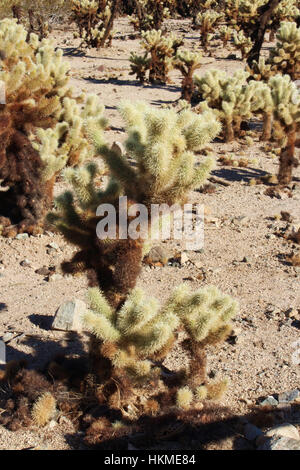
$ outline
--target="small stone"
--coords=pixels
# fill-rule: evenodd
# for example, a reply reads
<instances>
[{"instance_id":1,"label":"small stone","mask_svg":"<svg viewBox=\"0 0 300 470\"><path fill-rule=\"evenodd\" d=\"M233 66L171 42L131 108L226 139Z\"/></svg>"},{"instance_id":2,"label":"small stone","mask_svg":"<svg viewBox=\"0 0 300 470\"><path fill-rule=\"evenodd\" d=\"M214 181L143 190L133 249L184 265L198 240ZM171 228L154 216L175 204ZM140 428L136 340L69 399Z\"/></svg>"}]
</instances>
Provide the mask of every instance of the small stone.
<instances>
[{"instance_id":1,"label":"small stone","mask_svg":"<svg viewBox=\"0 0 300 470\"><path fill-rule=\"evenodd\" d=\"M4 334L2 338L2 341L5 343L9 342L14 336L14 334L10 332L8 332Z\"/></svg>"},{"instance_id":2,"label":"small stone","mask_svg":"<svg viewBox=\"0 0 300 470\"><path fill-rule=\"evenodd\" d=\"M299 440L300 440L299 432L298 431L296 427L288 423L282 423L282 424L275 426L267 431L265 434L267 437L280 436L292 439Z\"/></svg>"},{"instance_id":3,"label":"small stone","mask_svg":"<svg viewBox=\"0 0 300 470\"><path fill-rule=\"evenodd\" d=\"M20 233L22 234L17 234L15 238L18 240L24 240L29 238L29 234L27 233Z\"/></svg>"},{"instance_id":4,"label":"small stone","mask_svg":"<svg viewBox=\"0 0 300 470\"><path fill-rule=\"evenodd\" d=\"M278 395L278 402L281 403L287 403L295 401L299 396L300 398L300 392L297 388L293 390L286 392L284 392Z\"/></svg>"},{"instance_id":5,"label":"small stone","mask_svg":"<svg viewBox=\"0 0 300 470\"><path fill-rule=\"evenodd\" d=\"M181 265L184 265L188 260L189 262L189 257L185 251L183 251L180 255L179 260Z\"/></svg>"},{"instance_id":6,"label":"small stone","mask_svg":"<svg viewBox=\"0 0 300 470\"><path fill-rule=\"evenodd\" d=\"M6 347L4 341L0 340L0 365L5 365L6 363Z\"/></svg>"},{"instance_id":7,"label":"small stone","mask_svg":"<svg viewBox=\"0 0 300 470\"><path fill-rule=\"evenodd\" d=\"M244 434L246 439L252 441L254 441L259 436L263 435L263 433L259 428L252 424L249 423L245 425L244 430Z\"/></svg>"},{"instance_id":8,"label":"small stone","mask_svg":"<svg viewBox=\"0 0 300 470\"><path fill-rule=\"evenodd\" d=\"M45 276L49 275L51 271L48 267L44 266L45 267L40 268L35 271L35 273L40 275Z\"/></svg>"},{"instance_id":9,"label":"small stone","mask_svg":"<svg viewBox=\"0 0 300 470\"><path fill-rule=\"evenodd\" d=\"M50 275L47 280L49 281L47 282L52 282L57 281L63 279L63 275L62 275L58 273L53 273L55 274Z\"/></svg>"},{"instance_id":10,"label":"small stone","mask_svg":"<svg viewBox=\"0 0 300 470\"><path fill-rule=\"evenodd\" d=\"M261 445L258 448L258 450L300 450L300 441L298 440L285 437L281 436L273 436L266 441Z\"/></svg>"},{"instance_id":11,"label":"small stone","mask_svg":"<svg viewBox=\"0 0 300 470\"><path fill-rule=\"evenodd\" d=\"M161 246L156 246L152 247L145 259L146 264L162 263L163 265L167 264L169 258L169 254L166 248L165 248Z\"/></svg>"},{"instance_id":12,"label":"small stone","mask_svg":"<svg viewBox=\"0 0 300 470\"><path fill-rule=\"evenodd\" d=\"M52 242L48 244L47 247L56 251L60 250L59 249L59 246L54 242Z\"/></svg>"},{"instance_id":13,"label":"small stone","mask_svg":"<svg viewBox=\"0 0 300 470\"><path fill-rule=\"evenodd\" d=\"M284 312L284 313L286 317L296 320L300 320L300 311L294 308L291 308Z\"/></svg>"},{"instance_id":14,"label":"small stone","mask_svg":"<svg viewBox=\"0 0 300 470\"><path fill-rule=\"evenodd\" d=\"M75 298L74 300L66 302L59 307L56 312L52 325L52 329L60 330L65 331L69 331L82 332L83 328L81 318L82 314L87 310L86 306L84 302Z\"/></svg>"},{"instance_id":15,"label":"small stone","mask_svg":"<svg viewBox=\"0 0 300 470\"><path fill-rule=\"evenodd\" d=\"M233 219L234 223L240 225L244 226L248 224L250 219L248 218L250 217L244 216L239 216Z\"/></svg>"},{"instance_id":16,"label":"small stone","mask_svg":"<svg viewBox=\"0 0 300 470\"><path fill-rule=\"evenodd\" d=\"M272 396L268 396L259 403L260 406L276 406L278 405L278 401Z\"/></svg>"},{"instance_id":17,"label":"small stone","mask_svg":"<svg viewBox=\"0 0 300 470\"><path fill-rule=\"evenodd\" d=\"M124 155L126 153L124 148L123 144L118 141L114 141L116 142L113 142L111 149L113 152L118 153L116 154L120 157Z\"/></svg>"},{"instance_id":18,"label":"small stone","mask_svg":"<svg viewBox=\"0 0 300 470\"><path fill-rule=\"evenodd\" d=\"M31 263L28 259L24 259L24 260L20 262L20 265L23 267L31 267Z\"/></svg>"}]
</instances>

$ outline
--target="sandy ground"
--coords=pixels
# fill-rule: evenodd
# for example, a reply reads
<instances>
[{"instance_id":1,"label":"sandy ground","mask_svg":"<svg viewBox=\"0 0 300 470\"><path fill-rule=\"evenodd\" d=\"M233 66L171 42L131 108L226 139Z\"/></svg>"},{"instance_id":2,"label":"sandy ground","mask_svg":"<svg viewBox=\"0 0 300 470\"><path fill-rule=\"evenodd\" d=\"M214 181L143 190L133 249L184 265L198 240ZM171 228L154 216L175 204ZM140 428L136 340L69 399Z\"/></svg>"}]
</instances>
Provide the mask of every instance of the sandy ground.
<instances>
[{"instance_id":1,"label":"sandy ground","mask_svg":"<svg viewBox=\"0 0 300 470\"><path fill-rule=\"evenodd\" d=\"M180 267L169 266L158 268L143 267L138 284L163 301L176 285L185 280L193 290L210 283L218 286L221 290L234 296L240 302L240 312L234 322L237 330L237 344L224 343L219 349L211 348L208 355L208 371L213 378L229 377L231 384L221 403L231 406L239 415L245 412L249 403L255 403L258 397L300 387L299 365L293 363L292 356L296 349L295 342L300 340L299 324L291 321L285 313L291 308L300 309L300 268L289 266L284 260L284 255L291 252L293 245L274 235L279 229L287 227L287 222L273 219L282 211L288 211L293 217L293 223L300 223L300 185L298 181L291 197L271 198L264 194L266 187L262 185L250 186L248 181L267 172L278 173L278 162L263 152L261 144L256 140L251 148L241 141L228 144L215 143L211 145L217 158L225 153L259 159L256 166L248 168L225 167L219 164L214 174L230 182L229 186L216 185L216 191L212 194L193 192L189 201L204 204L207 217L205 228L205 243L203 252L188 252L189 262ZM26 358L31 366L41 366L56 352L81 354L86 347L86 336L72 335L51 330L51 323L56 310L62 303L73 298L86 299L86 280L84 276L73 278L59 276L55 281L34 272L38 268L55 266L58 274L61 261L68 259L74 250L59 235L48 232L43 235L23 240L0 239L0 338L9 332L13 334L7 345L7 359ZM172 82L166 86L141 86L129 73L129 51L140 51L139 40L128 39L132 30L126 19L117 20L115 29L119 32L110 49L100 50L77 50L78 40L73 40L73 31L56 31L52 34L72 67L71 81L78 92L96 93L106 108L105 116L109 118L112 128L107 134L109 142L125 140L121 120L116 109L121 99L143 100L154 105L170 104L180 97L180 75L176 71L171 74ZM0 449L16 449L40 446L53 449L73 448L71 425L65 423L40 431L33 430L11 433L0 427ZM218 44L211 57L204 57L200 74L213 67L231 72L245 66L241 60L225 59L229 52L239 55L235 50L225 51ZM198 33L190 30L188 21L169 21L168 28L185 35L185 47L200 50ZM168 359L169 365L177 367L182 359L177 347ZM171 255L184 248L178 243L167 242ZM62 190L62 183L57 183L56 194ZM48 246L53 242L58 245L57 249ZM300 168L294 174L300 178Z\"/></svg>"}]
</instances>

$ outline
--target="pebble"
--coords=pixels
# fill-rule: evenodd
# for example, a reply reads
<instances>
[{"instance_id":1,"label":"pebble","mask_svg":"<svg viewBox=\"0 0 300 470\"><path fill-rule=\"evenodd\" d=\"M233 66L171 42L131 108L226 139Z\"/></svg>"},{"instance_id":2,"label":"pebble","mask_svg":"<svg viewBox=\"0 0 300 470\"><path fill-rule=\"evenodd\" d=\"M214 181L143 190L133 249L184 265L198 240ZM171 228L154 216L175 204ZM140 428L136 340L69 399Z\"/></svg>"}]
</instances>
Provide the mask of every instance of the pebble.
<instances>
[{"instance_id":1,"label":"pebble","mask_svg":"<svg viewBox=\"0 0 300 470\"><path fill-rule=\"evenodd\" d=\"M295 401L296 399L300 397L300 391L297 389L295 389L290 391L281 393L278 396L278 402L281 403L287 403Z\"/></svg>"},{"instance_id":2,"label":"pebble","mask_svg":"<svg viewBox=\"0 0 300 470\"><path fill-rule=\"evenodd\" d=\"M113 151L120 157L124 155L125 155L125 150L123 144L118 141L114 141L112 145L111 150Z\"/></svg>"},{"instance_id":3,"label":"pebble","mask_svg":"<svg viewBox=\"0 0 300 470\"><path fill-rule=\"evenodd\" d=\"M29 238L29 234L27 233L20 233L22 234L17 234L15 238L18 240L24 240Z\"/></svg>"},{"instance_id":4,"label":"pebble","mask_svg":"<svg viewBox=\"0 0 300 470\"><path fill-rule=\"evenodd\" d=\"M47 247L48 248L52 249L56 251L60 250L59 249L59 246L54 242L52 242L48 244Z\"/></svg>"},{"instance_id":5,"label":"pebble","mask_svg":"<svg viewBox=\"0 0 300 470\"><path fill-rule=\"evenodd\" d=\"M31 263L30 260L26 259L25 259L21 261L20 264L22 267L31 267Z\"/></svg>"},{"instance_id":6,"label":"pebble","mask_svg":"<svg viewBox=\"0 0 300 470\"><path fill-rule=\"evenodd\" d=\"M45 276L49 275L51 271L48 267L44 266L45 267L40 268L35 271L35 273L40 275Z\"/></svg>"},{"instance_id":7,"label":"pebble","mask_svg":"<svg viewBox=\"0 0 300 470\"><path fill-rule=\"evenodd\" d=\"M156 246L152 247L148 254L146 258L148 259L150 263L155 263L159 262L163 264L166 264L169 258L169 253L167 249L161 246Z\"/></svg>"},{"instance_id":8,"label":"pebble","mask_svg":"<svg viewBox=\"0 0 300 470\"><path fill-rule=\"evenodd\" d=\"M278 405L278 401L272 396L268 396L259 403L260 406L276 406Z\"/></svg>"},{"instance_id":9,"label":"pebble","mask_svg":"<svg viewBox=\"0 0 300 470\"><path fill-rule=\"evenodd\" d=\"M8 332L4 334L2 338L2 341L5 343L9 342L14 336L14 334L10 332Z\"/></svg>"},{"instance_id":10,"label":"pebble","mask_svg":"<svg viewBox=\"0 0 300 470\"><path fill-rule=\"evenodd\" d=\"M52 282L57 281L63 279L63 275L62 275L58 273L55 273L53 274L49 276L48 276L47 280L48 282Z\"/></svg>"}]
</instances>

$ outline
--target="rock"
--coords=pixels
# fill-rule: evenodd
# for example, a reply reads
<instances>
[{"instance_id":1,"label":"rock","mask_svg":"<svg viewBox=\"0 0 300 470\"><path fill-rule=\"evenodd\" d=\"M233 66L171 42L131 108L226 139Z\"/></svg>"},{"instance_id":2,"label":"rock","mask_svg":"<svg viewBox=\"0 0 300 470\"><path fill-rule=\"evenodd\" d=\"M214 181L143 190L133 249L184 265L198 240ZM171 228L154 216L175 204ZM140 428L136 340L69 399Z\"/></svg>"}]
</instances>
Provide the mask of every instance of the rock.
<instances>
[{"instance_id":1,"label":"rock","mask_svg":"<svg viewBox=\"0 0 300 470\"><path fill-rule=\"evenodd\" d=\"M5 365L6 363L6 347L4 341L0 340L0 365Z\"/></svg>"},{"instance_id":2,"label":"rock","mask_svg":"<svg viewBox=\"0 0 300 470\"><path fill-rule=\"evenodd\" d=\"M294 320L300 320L300 310L298 310L295 308L290 308L284 312L285 316Z\"/></svg>"},{"instance_id":3,"label":"rock","mask_svg":"<svg viewBox=\"0 0 300 470\"><path fill-rule=\"evenodd\" d=\"M123 144L118 141L114 141L112 145L111 150L115 152L120 157L124 155L126 153L124 148Z\"/></svg>"},{"instance_id":4,"label":"rock","mask_svg":"<svg viewBox=\"0 0 300 470\"><path fill-rule=\"evenodd\" d=\"M2 338L2 341L5 343L9 342L12 338L13 340L14 334L10 332L8 332L4 334Z\"/></svg>"},{"instance_id":5,"label":"rock","mask_svg":"<svg viewBox=\"0 0 300 470\"><path fill-rule=\"evenodd\" d=\"M181 265L185 264L188 260L189 262L189 257L185 251L181 252L181 253L179 257L179 260Z\"/></svg>"},{"instance_id":6,"label":"rock","mask_svg":"<svg viewBox=\"0 0 300 470\"><path fill-rule=\"evenodd\" d=\"M48 267L44 266L45 267L40 268L35 271L35 273L40 275L45 276L49 275L51 272L51 271Z\"/></svg>"},{"instance_id":7,"label":"rock","mask_svg":"<svg viewBox=\"0 0 300 470\"><path fill-rule=\"evenodd\" d=\"M285 437L291 439L300 440L299 432L298 431L296 427L288 423L282 423L282 424L275 426L268 430L265 434L265 436L269 437L278 436Z\"/></svg>"},{"instance_id":8,"label":"rock","mask_svg":"<svg viewBox=\"0 0 300 470\"><path fill-rule=\"evenodd\" d=\"M52 242L48 244L47 247L48 248L52 249L56 251L60 250L59 249L59 246L54 242Z\"/></svg>"},{"instance_id":9,"label":"rock","mask_svg":"<svg viewBox=\"0 0 300 470\"><path fill-rule=\"evenodd\" d=\"M86 306L84 302L75 298L74 300L66 302L59 307L56 312L52 325L52 329L67 331L71 331L82 332L83 328L81 318L82 314L87 310Z\"/></svg>"},{"instance_id":10,"label":"rock","mask_svg":"<svg viewBox=\"0 0 300 470\"><path fill-rule=\"evenodd\" d=\"M18 240L24 240L29 238L29 234L27 233L20 233L22 234L17 234L15 238Z\"/></svg>"},{"instance_id":11,"label":"rock","mask_svg":"<svg viewBox=\"0 0 300 470\"><path fill-rule=\"evenodd\" d=\"M268 396L259 403L260 406L276 406L278 405L278 401L272 396Z\"/></svg>"},{"instance_id":12,"label":"rock","mask_svg":"<svg viewBox=\"0 0 300 470\"><path fill-rule=\"evenodd\" d=\"M269 450L267 451L274 450L300 450L300 441L298 440L285 437L281 436L273 436L265 441L265 442L258 447L258 450Z\"/></svg>"},{"instance_id":13,"label":"rock","mask_svg":"<svg viewBox=\"0 0 300 470\"><path fill-rule=\"evenodd\" d=\"M55 273L47 277L48 282L52 282L57 281L63 279L63 275L62 275L58 273Z\"/></svg>"},{"instance_id":14,"label":"rock","mask_svg":"<svg viewBox=\"0 0 300 470\"><path fill-rule=\"evenodd\" d=\"M20 264L22 267L31 267L31 262L27 259L25 259L21 261Z\"/></svg>"},{"instance_id":15,"label":"rock","mask_svg":"<svg viewBox=\"0 0 300 470\"><path fill-rule=\"evenodd\" d=\"M300 398L300 390L296 389L286 392L284 392L278 395L278 402L281 403L287 403L295 401L299 396Z\"/></svg>"},{"instance_id":16,"label":"rock","mask_svg":"<svg viewBox=\"0 0 300 470\"><path fill-rule=\"evenodd\" d=\"M244 434L246 439L252 441L256 440L259 436L263 435L263 433L259 428L254 425L250 423L249 423L245 425L244 430Z\"/></svg>"},{"instance_id":17,"label":"rock","mask_svg":"<svg viewBox=\"0 0 300 470\"><path fill-rule=\"evenodd\" d=\"M236 217L232 219L233 223L237 224L235 225L240 225L244 226L248 224L250 220L249 217L245 216L240 216Z\"/></svg>"},{"instance_id":18,"label":"rock","mask_svg":"<svg viewBox=\"0 0 300 470\"><path fill-rule=\"evenodd\" d=\"M145 262L149 264L160 263L164 264L163 265L167 264L169 257L169 253L165 247L161 246L155 246L153 247L152 247L145 259Z\"/></svg>"}]
</instances>

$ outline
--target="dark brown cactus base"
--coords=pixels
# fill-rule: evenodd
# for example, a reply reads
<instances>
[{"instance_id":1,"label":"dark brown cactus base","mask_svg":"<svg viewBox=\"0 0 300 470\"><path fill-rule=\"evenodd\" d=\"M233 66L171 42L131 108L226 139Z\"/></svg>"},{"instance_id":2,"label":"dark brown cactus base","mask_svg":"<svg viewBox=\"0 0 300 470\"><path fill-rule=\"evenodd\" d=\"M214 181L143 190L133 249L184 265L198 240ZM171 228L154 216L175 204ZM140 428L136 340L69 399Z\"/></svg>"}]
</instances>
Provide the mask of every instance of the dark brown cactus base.
<instances>
[{"instance_id":1,"label":"dark brown cactus base","mask_svg":"<svg viewBox=\"0 0 300 470\"><path fill-rule=\"evenodd\" d=\"M5 189L0 191L0 235L8 237L16 236L19 233L27 232L31 234L41 233L43 227L45 215L51 206L53 186L54 181L42 182L41 177L41 172L43 164L37 151L32 146L26 135L19 131L13 131L9 129L1 134L2 141L0 149L0 174L1 186Z\"/></svg>"}]
</instances>

